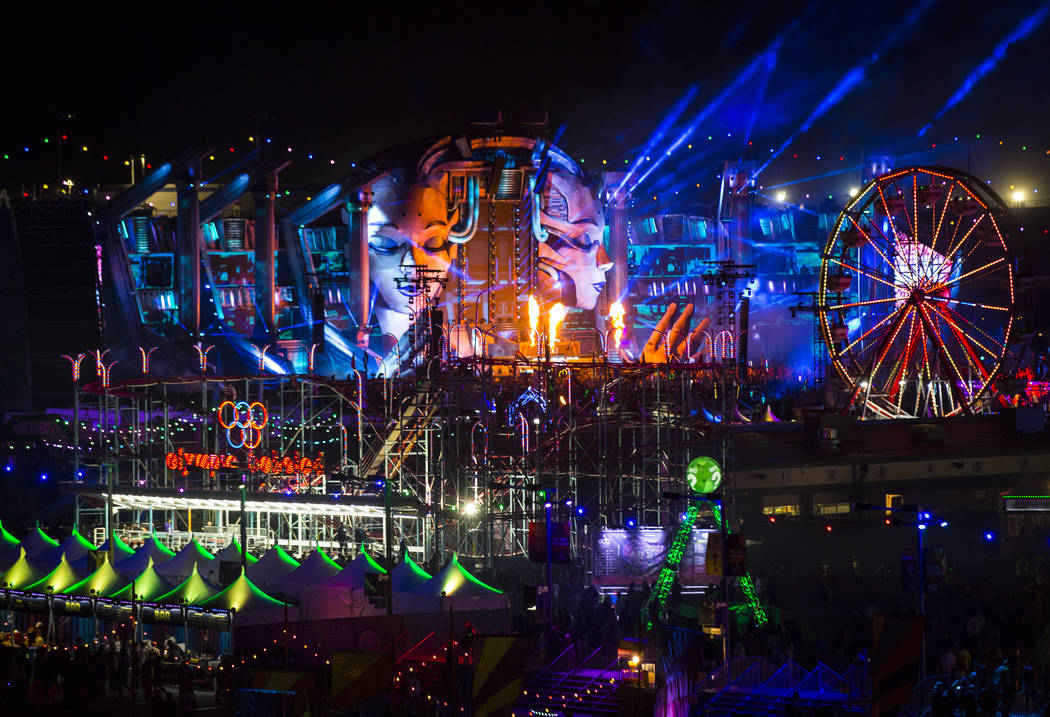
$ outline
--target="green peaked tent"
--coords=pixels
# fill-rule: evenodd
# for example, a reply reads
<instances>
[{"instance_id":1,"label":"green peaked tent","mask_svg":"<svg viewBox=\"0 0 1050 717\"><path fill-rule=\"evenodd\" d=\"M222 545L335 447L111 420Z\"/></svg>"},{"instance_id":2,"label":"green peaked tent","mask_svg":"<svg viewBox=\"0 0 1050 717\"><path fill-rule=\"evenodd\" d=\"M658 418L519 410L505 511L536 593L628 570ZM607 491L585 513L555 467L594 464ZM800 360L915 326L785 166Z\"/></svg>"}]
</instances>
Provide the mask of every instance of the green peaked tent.
<instances>
[{"instance_id":1,"label":"green peaked tent","mask_svg":"<svg viewBox=\"0 0 1050 717\"><path fill-rule=\"evenodd\" d=\"M9 548L15 548L19 546L20 541L5 529L0 520L0 551Z\"/></svg>"},{"instance_id":2,"label":"green peaked tent","mask_svg":"<svg viewBox=\"0 0 1050 717\"><path fill-rule=\"evenodd\" d=\"M372 573L387 574L387 571L377 563L362 546L359 553L352 562L359 565L363 568L363 572Z\"/></svg>"},{"instance_id":3,"label":"green peaked tent","mask_svg":"<svg viewBox=\"0 0 1050 717\"><path fill-rule=\"evenodd\" d=\"M93 592L100 597L108 597L128 584L129 580L118 573L109 562L107 557L99 568L87 577L64 590L65 593L73 595L90 596Z\"/></svg>"},{"instance_id":4,"label":"green peaked tent","mask_svg":"<svg viewBox=\"0 0 1050 717\"><path fill-rule=\"evenodd\" d=\"M271 582L268 587L275 592L288 593L294 594L310 586L320 585L341 572L342 567L330 557L318 548L302 561L301 565L277 580Z\"/></svg>"},{"instance_id":5,"label":"green peaked tent","mask_svg":"<svg viewBox=\"0 0 1050 717\"><path fill-rule=\"evenodd\" d=\"M62 555L80 571L87 572L87 555L95 549L93 544L74 528L71 534L59 543L57 547L40 554L35 558L39 564L50 568L58 563Z\"/></svg>"},{"instance_id":6,"label":"green peaked tent","mask_svg":"<svg viewBox=\"0 0 1050 717\"><path fill-rule=\"evenodd\" d=\"M26 556L26 552L24 548L19 548L19 557L16 562L0 575L0 586L8 586L12 589L21 589L37 581L43 576L43 572L31 563Z\"/></svg>"},{"instance_id":7,"label":"green peaked tent","mask_svg":"<svg viewBox=\"0 0 1050 717\"><path fill-rule=\"evenodd\" d=\"M214 560L214 556L206 550L195 540L190 540L174 557L158 566L157 571L160 576L173 581L183 579L189 576L195 565L199 567L207 565ZM205 574L210 571L215 573L215 578L218 578L218 564L210 568L204 568Z\"/></svg>"},{"instance_id":8,"label":"green peaked tent","mask_svg":"<svg viewBox=\"0 0 1050 717\"><path fill-rule=\"evenodd\" d=\"M34 527L23 540L21 544L26 551L27 557L31 559L43 553L51 550L59 546L59 542L49 536L42 530L38 527Z\"/></svg>"},{"instance_id":9,"label":"green peaked tent","mask_svg":"<svg viewBox=\"0 0 1050 717\"><path fill-rule=\"evenodd\" d=\"M172 604L177 604L185 600L188 604L198 605L215 595L217 591L201 577L196 565L189 577L172 590L156 598L154 602Z\"/></svg>"},{"instance_id":10,"label":"green peaked tent","mask_svg":"<svg viewBox=\"0 0 1050 717\"><path fill-rule=\"evenodd\" d=\"M220 592L202 603L201 607L212 608L234 609L238 612L247 612L262 609L283 607L285 603L270 596L251 582L243 570L240 577Z\"/></svg>"},{"instance_id":11,"label":"green peaked tent","mask_svg":"<svg viewBox=\"0 0 1050 717\"><path fill-rule=\"evenodd\" d=\"M50 587L57 593L61 593L81 580L81 577L69 563L63 553L58 564L49 574L22 589L29 591L43 591Z\"/></svg>"},{"instance_id":12,"label":"green peaked tent","mask_svg":"<svg viewBox=\"0 0 1050 717\"><path fill-rule=\"evenodd\" d=\"M429 580L413 591L423 595L435 595L458 596L499 595L503 592L482 582L463 567L458 560L458 555L454 553L451 561L443 569L439 571Z\"/></svg>"},{"instance_id":13,"label":"green peaked tent","mask_svg":"<svg viewBox=\"0 0 1050 717\"><path fill-rule=\"evenodd\" d=\"M152 558L150 558L147 568L131 582L110 596L116 599L131 600L133 591L137 600L148 601L155 601L161 596L172 591L172 587L158 575L153 566Z\"/></svg>"},{"instance_id":14,"label":"green peaked tent","mask_svg":"<svg viewBox=\"0 0 1050 717\"><path fill-rule=\"evenodd\" d=\"M216 555L216 560L223 562L240 562L242 551L241 547L237 540L233 539L225 548ZM248 553L246 557L248 566L256 563L260 559Z\"/></svg>"},{"instance_id":15,"label":"green peaked tent","mask_svg":"<svg viewBox=\"0 0 1050 717\"><path fill-rule=\"evenodd\" d=\"M406 553L402 562L395 566L391 572L391 588L397 592L408 592L413 591L431 579L431 575L427 573Z\"/></svg>"},{"instance_id":16,"label":"green peaked tent","mask_svg":"<svg viewBox=\"0 0 1050 717\"><path fill-rule=\"evenodd\" d=\"M132 555L118 561L116 568L121 572L127 575L137 575L145 570L151 558L155 566L169 560L174 557L175 553L159 542L155 535L151 535L141 546L136 549Z\"/></svg>"},{"instance_id":17,"label":"green peaked tent","mask_svg":"<svg viewBox=\"0 0 1050 717\"><path fill-rule=\"evenodd\" d=\"M275 544L259 561L248 567L246 577L256 584L264 585L281 579L301 564L290 556L279 544Z\"/></svg>"},{"instance_id":18,"label":"green peaked tent","mask_svg":"<svg viewBox=\"0 0 1050 717\"><path fill-rule=\"evenodd\" d=\"M118 562L133 555L135 551L122 540L119 536L114 534L114 562ZM108 553L109 540L105 540L102 544L98 546L98 550Z\"/></svg>"}]
</instances>

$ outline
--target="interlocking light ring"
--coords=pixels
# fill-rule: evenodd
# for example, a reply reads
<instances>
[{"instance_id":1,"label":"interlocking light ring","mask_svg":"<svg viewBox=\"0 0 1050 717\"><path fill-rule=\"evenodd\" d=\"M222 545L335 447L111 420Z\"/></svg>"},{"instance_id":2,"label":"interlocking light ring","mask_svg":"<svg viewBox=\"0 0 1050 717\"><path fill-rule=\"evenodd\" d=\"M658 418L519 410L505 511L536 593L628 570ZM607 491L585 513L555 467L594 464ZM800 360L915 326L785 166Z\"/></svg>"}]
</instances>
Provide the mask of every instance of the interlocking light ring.
<instances>
[{"instance_id":1,"label":"interlocking light ring","mask_svg":"<svg viewBox=\"0 0 1050 717\"><path fill-rule=\"evenodd\" d=\"M218 420L221 426L226 429L228 444L235 449L244 448L253 450L260 445L262 437L262 429L268 424L268 413L266 407L258 402L249 403L244 401L225 401L218 406Z\"/></svg>"}]
</instances>

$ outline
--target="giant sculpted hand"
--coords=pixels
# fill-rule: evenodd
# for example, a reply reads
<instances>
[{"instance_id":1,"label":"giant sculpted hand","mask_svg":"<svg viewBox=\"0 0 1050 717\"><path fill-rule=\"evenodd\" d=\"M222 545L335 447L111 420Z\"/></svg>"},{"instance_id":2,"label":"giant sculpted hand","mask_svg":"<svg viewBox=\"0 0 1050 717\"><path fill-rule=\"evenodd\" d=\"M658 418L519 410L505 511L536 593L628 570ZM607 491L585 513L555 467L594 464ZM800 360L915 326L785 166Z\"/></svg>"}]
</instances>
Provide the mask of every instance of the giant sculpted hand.
<instances>
[{"instance_id":1,"label":"giant sculpted hand","mask_svg":"<svg viewBox=\"0 0 1050 717\"><path fill-rule=\"evenodd\" d=\"M703 353L705 340L704 333L711 320L705 317L698 322L690 333L689 328L694 310L693 304L687 304L672 326L678 307L676 303L671 303L653 330L643 349L642 359L645 363L694 362L700 359Z\"/></svg>"}]
</instances>

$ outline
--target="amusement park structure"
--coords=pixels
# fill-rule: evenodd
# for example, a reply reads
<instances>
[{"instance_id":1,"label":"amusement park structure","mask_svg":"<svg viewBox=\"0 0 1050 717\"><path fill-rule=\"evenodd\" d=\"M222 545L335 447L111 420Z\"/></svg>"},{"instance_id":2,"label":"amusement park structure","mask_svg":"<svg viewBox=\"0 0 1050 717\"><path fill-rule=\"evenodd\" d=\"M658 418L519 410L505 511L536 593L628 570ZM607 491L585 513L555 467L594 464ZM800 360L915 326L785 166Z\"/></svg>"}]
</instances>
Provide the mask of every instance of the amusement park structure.
<instances>
[{"instance_id":1,"label":"amusement park structure","mask_svg":"<svg viewBox=\"0 0 1050 717\"><path fill-rule=\"evenodd\" d=\"M1017 268L1001 200L966 174L940 168L899 169L874 176L840 213L801 214L757 202L747 164L727 163L719 205L710 212L635 216L620 172L593 177L542 135L474 127L465 134L377 155L297 205L277 179L288 163L256 155L219 184L202 177L203 147L164 164L109 202L94 221L102 343L64 356L72 370L73 408L57 413L72 466L78 526L166 533L172 541L241 534L249 546L371 545L390 559L403 548L423 560L453 552L480 560L528 553L530 523L565 522L579 566L594 570L594 545L605 528L678 525L682 507L666 496L685 492L685 468L695 457L712 456L724 466L726 493L734 491L734 424L779 420L772 406L788 391L825 387L826 408L860 418L939 417L990 411L1013 397L1001 385L1017 361ZM838 385L813 386L819 374L794 368L810 363L812 324L789 313L788 302L808 293ZM698 526L717 527L714 513L703 507Z\"/></svg>"}]
</instances>

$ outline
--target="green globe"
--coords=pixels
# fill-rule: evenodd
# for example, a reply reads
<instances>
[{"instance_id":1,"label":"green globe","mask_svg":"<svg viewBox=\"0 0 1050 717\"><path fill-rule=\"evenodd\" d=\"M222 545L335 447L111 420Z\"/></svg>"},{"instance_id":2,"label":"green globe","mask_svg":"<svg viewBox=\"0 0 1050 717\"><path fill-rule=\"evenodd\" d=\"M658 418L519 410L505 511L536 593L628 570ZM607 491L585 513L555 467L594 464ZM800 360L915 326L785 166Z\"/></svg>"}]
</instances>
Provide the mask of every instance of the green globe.
<instances>
[{"instance_id":1,"label":"green globe","mask_svg":"<svg viewBox=\"0 0 1050 717\"><path fill-rule=\"evenodd\" d=\"M695 492L703 494L711 493L718 489L722 481L722 474L720 466L714 459L707 457L699 457L692 460L688 465L686 475L688 485Z\"/></svg>"}]
</instances>

